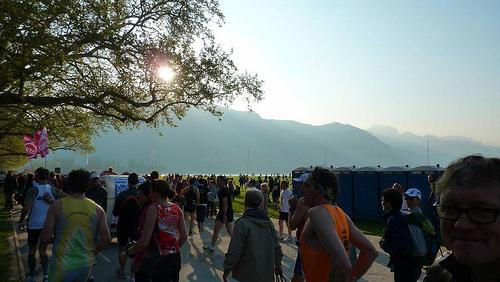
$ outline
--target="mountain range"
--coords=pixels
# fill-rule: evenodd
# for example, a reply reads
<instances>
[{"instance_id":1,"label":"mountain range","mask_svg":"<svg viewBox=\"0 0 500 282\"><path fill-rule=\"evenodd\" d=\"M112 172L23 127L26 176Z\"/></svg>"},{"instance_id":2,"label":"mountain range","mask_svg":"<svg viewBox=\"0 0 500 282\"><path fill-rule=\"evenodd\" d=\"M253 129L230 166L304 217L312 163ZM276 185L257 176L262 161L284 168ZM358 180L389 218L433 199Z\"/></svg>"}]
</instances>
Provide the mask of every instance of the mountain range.
<instances>
[{"instance_id":1,"label":"mountain range","mask_svg":"<svg viewBox=\"0 0 500 282\"><path fill-rule=\"evenodd\" d=\"M93 141L95 152L86 156L76 152L64 151L52 152L48 159L48 167L61 167L63 172L75 167L84 167L94 170L100 170L112 166L118 171L148 171L155 169L165 172L196 173L210 174L215 173L235 174L242 173L288 173L296 167L320 165L337 167L392 166L447 165L450 161L465 155L479 153L488 156L500 156L500 147L485 145L470 138L457 136L438 137L419 136L409 132L399 133L396 129L385 126L375 126L365 130L349 125L335 122L319 126L303 124L293 121L271 120L262 118L254 112L242 112L225 109L224 114L220 119L202 111L192 109L184 119L178 121L176 127L149 128L145 125L133 130L124 130L120 132L109 130L98 134Z\"/></svg>"}]
</instances>

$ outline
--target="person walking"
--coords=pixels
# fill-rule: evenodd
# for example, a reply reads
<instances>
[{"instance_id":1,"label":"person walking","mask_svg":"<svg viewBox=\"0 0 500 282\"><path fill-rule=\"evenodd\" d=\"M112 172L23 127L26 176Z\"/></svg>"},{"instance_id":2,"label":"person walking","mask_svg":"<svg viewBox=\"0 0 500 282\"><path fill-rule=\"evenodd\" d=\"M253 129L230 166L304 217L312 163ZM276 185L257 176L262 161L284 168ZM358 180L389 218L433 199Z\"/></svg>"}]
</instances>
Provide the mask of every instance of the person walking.
<instances>
[{"instance_id":1,"label":"person walking","mask_svg":"<svg viewBox=\"0 0 500 282\"><path fill-rule=\"evenodd\" d=\"M24 220L24 216L29 215L27 223L28 243L28 273L26 281L29 282L36 282L36 277L35 271L36 265L36 252L38 248L43 275L43 282L48 281L48 256L45 248L39 247L40 237L47 215L50 205L56 200L63 196L62 192L48 184L49 172L47 169L40 167L35 172L35 181L32 186L26 192L26 196L24 210L22 213L23 217L20 219L20 223Z\"/></svg>"},{"instance_id":2,"label":"person walking","mask_svg":"<svg viewBox=\"0 0 500 282\"><path fill-rule=\"evenodd\" d=\"M232 236L234 215L232 205L232 199L231 194L227 186L226 182L226 178L223 176L217 176L217 186L219 190L218 196L219 200L219 211L216 217L212 238L210 246L203 247L209 254L213 254L214 250L218 237L221 228L225 225L229 236Z\"/></svg>"},{"instance_id":3,"label":"person walking","mask_svg":"<svg viewBox=\"0 0 500 282\"><path fill-rule=\"evenodd\" d=\"M433 239L437 240L436 232L432 223L422 211L420 206L422 198L422 194L418 188L409 188L404 195L404 200L407 204L408 208L408 212L406 216L408 225L414 246L413 253L416 257L422 267L426 259L426 255L431 252L431 240ZM415 246L418 241L419 250L416 250ZM419 272L418 276L420 276Z\"/></svg>"},{"instance_id":4,"label":"person walking","mask_svg":"<svg viewBox=\"0 0 500 282\"><path fill-rule=\"evenodd\" d=\"M12 199L13 195L18 189L18 185L17 180L12 170L9 170L6 175L4 181L4 191L3 189L5 199L4 208L4 209L9 210L13 208L13 203Z\"/></svg>"},{"instance_id":5,"label":"person walking","mask_svg":"<svg viewBox=\"0 0 500 282\"><path fill-rule=\"evenodd\" d=\"M187 233L183 213L180 207L171 201L175 197L175 192L171 190L167 182L163 180L154 180L151 185L151 199L152 203L146 208L141 216L140 231L140 237L136 244L126 251L126 255L135 255L133 268L135 273L135 282L173 282L179 281L179 274L181 267L181 256L180 249L187 239Z\"/></svg>"},{"instance_id":6,"label":"person walking","mask_svg":"<svg viewBox=\"0 0 500 282\"><path fill-rule=\"evenodd\" d=\"M88 187L90 175L86 170L74 170L68 174L67 185L70 195L55 201L49 208L44 226L40 236L41 244L40 249L46 252L48 244L53 238L54 242L52 250L53 254L50 261L48 275L48 281L60 282L58 281L86 282L92 267L95 261L95 256L108 245L111 240L110 234L106 220L106 215L103 209L99 205L85 197L85 193Z\"/></svg>"},{"instance_id":7,"label":"person walking","mask_svg":"<svg viewBox=\"0 0 500 282\"><path fill-rule=\"evenodd\" d=\"M106 214L107 206L108 194L105 188L102 187L99 183L99 175L96 171L95 172L90 173L90 177L89 186L84 196L93 201L101 207ZM88 278L88 282L92 282L96 280L95 279L92 268Z\"/></svg>"},{"instance_id":8,"label":"person walking","mask_svg":"<svg viewBox=\"0 0 500 282\"><path fill-rule=\"evenodd\" d=\"M88 199L92 200L97 204L106 212L107 208L107 204L108 194L106 190L99 183L99 174L96 172L92 172L90 175L89 187L85 193L85 195Z\"/></svg>"},{"instance_id":9,"label":"person walking","mask_svg":"<svg viewBox=\"0 0 500 282\"><path fill-rule=\"evenodd\" d=\"M283 181L281 182L280 205L280 209L278 225L279 225L279 236L280 240L285 240L283 236L283 225L285 222L287 229L288 233L288 237L287 241L289 241L293 240L289 223L289 214L290 208L289 201L293 196L293 192L289 189L287 181Z\"/></svg>"},{"instance_id":10,"label":"person walking","mask_svg":"<svg viewBox=\"0 0 500 282\"><path fill-rule=\"evenodd\" d=\"M217 210L216 206L218 205L218 194L217 189L215 185L215 181L213 179L209 179L208 184L208 188L209 192L208 193L208 217L211 218L217 214Z\"/></svg>"},{"instance_id":11,"label":"person walking","mask_svg":"<svg viewBox=\"0 0 500 282\"><path fill-rule=\"evenodd\" d=\"M206 180L207 179L200 178L199 180L199 184L198 188L199 192L199 202L197 206L196 215L196 219L200 235L200 237L203 230L203 226L207 215L208 205L208 197L209 191L208 184Z\"/></svg>"},{"instance_id":12,"label":"person walking","mask_svg":"<svg viewBox=\"0 0 500 282\"><path fill-rule=\"evenodd\" d=\"M290 209L294 211L291 213L289 225L292 231L296 230L296 242L298 249L294 267L294 272L291 281L294 282L300 282L304 281L304 275L302 270L300 248L300 237L308 215L309 207L304 204L304 197L294 197L289 201L290 205ZM293 181L301 185L309 178L310 174L308 173L304 173L298 178L294 178Z\"/></svg>"},{"instance_id":13,"label":"person walking","mask_svg":"<svg viewBox=\"0 0 500 282\"><path fill-rule=\"evenodd\" d=\"M197 179L193 177L189 179L189 186L182 191L182 194L185 200L184 211L185 219L189 224L189 229L188 236L193 236L193 229L195 224L196 214L196 210L199 203L200 195L199 191L197 187Z\"/></svg>"},{"instance_id":14,"label":"person walking","mask_svg":"<svg viewBox=\"0 0 500 282\"><path fill-rule=\"evenodd\" d=\"M300 240L301 261L306 281L355 281L362 277L370 267L378 254L375 248L362 232L354 225L352 221L335 203L338 192L337 176L327 169L316 167L301 187L305 205L310 207L307 219ZM348 255L350 243L360 250L359 256L353 266L349 260Z\"/></svg>"},{"instance_id":15,"label":"person walking","mask_svg":"<svg viewBox=\"0 0 500 282\"><path fill-rule=\"evenodd\" d=\"M263 196L263 200L261 203L260 208L264 213L267 217L268 215L268 211L269 197L268 192L269 194L269 187L268 183L265 182L261 184L261 188L260 190Z\"/></svg>"},{"instance_id":16,"label":"person walking","mask_svg":"<svg viewBox=\"0 0 500 282\"><path fill-rule=\"evenodd\" d=\"M232 271L232 278L244 282L258 281L267 282L274 282L274 274L282 274L281 262L282 256L282 252L274 226L272 222L260 208L263 198L261 191L254 188L250 188L246 190L244 201L245 211L242 217L236 221L231 239L226 255L225 254L223 280L228 281L228 276Z\"/></svg>"},{"instance_id":17,"label":"person walking","mask_svg":"<svg viewBox=\"0 0 500 282\"><path fill-rule=\"evenodd\" d=\"M384 229L383 236L379 243L381 248L390 256L388 266L393 273L395 282L410 282L418 280L421 271L419 262L412 254L414 248L411 237L406 216L401 211L402 203L401 192L395 188L389 188L382 191L382 205L384 213L383 217L386 221L386 225Z\"/></svg>"},{"instance_id":18,"label":"person walking","mask_svg":"<svg viewBox=\"0 0 500 282\"><path fill-rule=\"evenodd\" d=\"M138 188L139 179L137 173L131 173L128 177L128 189L120 193L116 199L113 209L113 215L118 217L117 228L116 227L119 250L118 255L119 267L116 272L117 279L127 279L125 273L125 269L127 258L127 256L123 254L125 248L129 242L137 240L138 213L141 211L137 209L129 209L123 208L125 202L129 200L136 201L132 198L138 195Z\"/></svg>"}]
</instances>

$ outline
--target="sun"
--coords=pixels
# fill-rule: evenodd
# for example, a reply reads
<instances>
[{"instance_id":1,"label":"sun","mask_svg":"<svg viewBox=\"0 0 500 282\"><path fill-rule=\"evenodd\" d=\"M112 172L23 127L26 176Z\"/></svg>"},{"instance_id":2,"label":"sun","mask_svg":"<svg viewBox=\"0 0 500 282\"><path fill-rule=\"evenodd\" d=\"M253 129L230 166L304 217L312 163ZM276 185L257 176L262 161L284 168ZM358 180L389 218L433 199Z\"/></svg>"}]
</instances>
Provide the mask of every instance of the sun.
<instances>
[{"instance_id":1,"label":"sun","mask_svg":"<svg viewBox=\"0 0 500 282\"><path fill-rule=\"evenodd\" d=\"M168 66L160 66L157 71L159 78L167 82L171 81L175 75L175 72Z\"/></svg>"}]
</instances>

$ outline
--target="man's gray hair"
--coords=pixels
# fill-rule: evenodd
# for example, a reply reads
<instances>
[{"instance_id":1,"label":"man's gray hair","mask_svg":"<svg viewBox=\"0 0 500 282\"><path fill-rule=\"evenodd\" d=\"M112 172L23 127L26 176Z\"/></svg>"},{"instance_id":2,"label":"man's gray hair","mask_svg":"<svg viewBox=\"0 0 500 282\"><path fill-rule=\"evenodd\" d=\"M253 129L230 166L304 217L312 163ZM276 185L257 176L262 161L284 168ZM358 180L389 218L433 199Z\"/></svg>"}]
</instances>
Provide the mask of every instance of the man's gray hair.
<instances>
[{"instance_id":1,"label":"man's gray hair","mask_svg":"<svg viewBox=\"0 0 500 282\"><path fill-rule=\"evenodd\" d=\"M245 196L244 203L246 207L254 208L258 208L262 202L263 200L263 196L261 191L255 188L248 188L246 191Z\"/></svg>"}]
</instances>

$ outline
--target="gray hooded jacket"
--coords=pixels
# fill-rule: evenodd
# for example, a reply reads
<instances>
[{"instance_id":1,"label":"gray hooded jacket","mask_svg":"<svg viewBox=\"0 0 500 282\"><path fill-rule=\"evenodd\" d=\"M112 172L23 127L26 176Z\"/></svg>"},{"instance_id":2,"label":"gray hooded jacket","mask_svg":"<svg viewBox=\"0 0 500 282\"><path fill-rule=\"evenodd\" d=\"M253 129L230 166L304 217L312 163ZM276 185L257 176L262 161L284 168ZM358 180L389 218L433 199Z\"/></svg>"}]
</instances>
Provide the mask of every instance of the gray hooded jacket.
<instances>
[{"instance_id":1,"label":"gray hooded jacket","mask_svg":"<svg viewBox=\"0 0 500 282\"><path fill-rule=\"evenodd\" d=\"M268 217L260 209L250 209L245 212L241 218L236 221L232 237L224 261L224 272L228 273L232 271L232 277L237 280L242 282L251 281L274 282L274 268L281 265L282 252L274 226Z\"/></svg>"}]
</instances>

